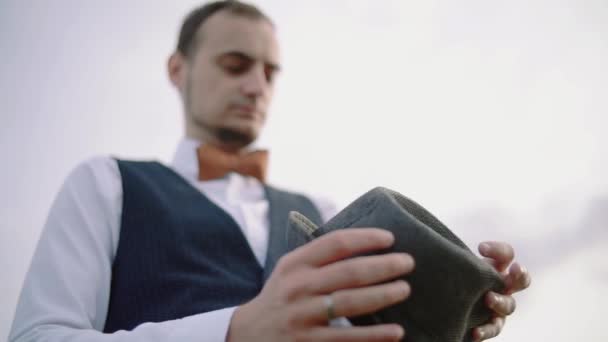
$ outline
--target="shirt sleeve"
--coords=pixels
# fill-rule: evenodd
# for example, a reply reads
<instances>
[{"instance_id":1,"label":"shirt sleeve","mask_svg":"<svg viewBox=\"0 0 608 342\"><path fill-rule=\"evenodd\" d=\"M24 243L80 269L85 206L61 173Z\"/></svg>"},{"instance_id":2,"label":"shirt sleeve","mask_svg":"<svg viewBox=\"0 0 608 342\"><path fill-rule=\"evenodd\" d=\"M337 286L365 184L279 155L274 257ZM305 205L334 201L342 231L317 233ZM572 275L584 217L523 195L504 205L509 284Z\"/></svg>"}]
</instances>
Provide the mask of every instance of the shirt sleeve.
<instances>
[{"instance_id":1,"label":"shirt sleeve","mask_svg":"<svg viewBox=\"0 0 608 342\"><path fill-rule=\"evenodd\" d=\"M224 341L234 308L228 308L165 322L141 324L131 331L120 331L110 334L103 333L109 302L112 265L118 242L122 207L122 184L117 162L111 158L101 157L92 159L77 166L66 179L53 203L25 279L9 338L10 342L49 341L125 342L162 341Z\"/></svg>"}]
</instances>

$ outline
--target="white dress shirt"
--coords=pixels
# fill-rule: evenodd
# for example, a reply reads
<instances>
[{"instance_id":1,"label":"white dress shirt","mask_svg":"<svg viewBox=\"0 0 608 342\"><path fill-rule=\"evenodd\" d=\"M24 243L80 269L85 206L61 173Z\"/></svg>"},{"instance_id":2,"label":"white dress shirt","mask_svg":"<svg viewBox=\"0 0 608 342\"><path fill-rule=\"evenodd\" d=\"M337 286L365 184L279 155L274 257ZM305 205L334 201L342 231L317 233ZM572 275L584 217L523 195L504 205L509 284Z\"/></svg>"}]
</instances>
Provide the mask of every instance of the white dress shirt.
<instances>
[{"instance_id":1,"label":"white dress shirt","mask_svg":"<svg viewBox=\"0 0 608 342\"><path fill-rule=\"evenodd\" d=\"M224 341L234 308L227 308L170 321L141 324L131 331L120 331L110 334L103 333L109 302L112 265L118 244L122 206L122 184L117 162L110 157L97 157L77 166L66 179L52 206L27 274L17 308L9 339L14 342L39 341L141 342L146 341ZM269 221L267 215L269 207L262 184L253 178L231 173L222 179L207 181L198 181L198 164L196 155L197 141L181 140L170 167L235 219L243 231L260 265L264 265L268 240ZM319 198L311 198L321 213L323 220L327 220L336 213L336 207L326 200Z\"/></svg>"}]
</instances>

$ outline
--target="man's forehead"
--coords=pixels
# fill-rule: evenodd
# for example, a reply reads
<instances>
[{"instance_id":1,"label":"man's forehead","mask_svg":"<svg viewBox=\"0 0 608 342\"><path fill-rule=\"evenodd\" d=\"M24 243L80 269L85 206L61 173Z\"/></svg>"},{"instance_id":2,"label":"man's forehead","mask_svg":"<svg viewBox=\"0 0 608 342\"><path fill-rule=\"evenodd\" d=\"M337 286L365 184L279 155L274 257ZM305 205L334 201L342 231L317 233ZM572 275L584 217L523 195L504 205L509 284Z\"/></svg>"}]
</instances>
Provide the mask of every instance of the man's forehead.
<instances>
[{"instance_id":1,"label":"man's forehead","mask_svg":"<svg viewBox=\"0 0 608 342\"><path fill-rule=\"evenodd\" d=\"M265 19L254 19L239 15L223 12L212 15L202 26L197 35L201 49L210 54L215 56L236 51L247 55L253 58L262 60L269 63L278 64L279 60L278 44L273 26Z\"/></svg>"}]
</instances>

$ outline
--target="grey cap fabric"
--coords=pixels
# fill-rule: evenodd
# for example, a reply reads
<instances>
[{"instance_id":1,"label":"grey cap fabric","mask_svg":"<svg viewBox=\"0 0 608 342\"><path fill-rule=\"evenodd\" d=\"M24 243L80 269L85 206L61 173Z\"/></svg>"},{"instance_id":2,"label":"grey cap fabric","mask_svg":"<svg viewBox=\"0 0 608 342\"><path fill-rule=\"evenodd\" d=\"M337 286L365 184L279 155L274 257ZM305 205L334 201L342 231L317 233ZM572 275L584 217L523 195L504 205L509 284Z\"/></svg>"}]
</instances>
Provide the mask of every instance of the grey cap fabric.
<instances>
[{"instance_id":1,"label":"grey cap fabric","mask_svg":"<svg viewBox=\"0 0 608 342\"><path fill-rule=\"evenodd\" d=\"M406 252L413 256L416 266L412 273L403 277L411 286L412 292L407 300L372 314L348 319L355 325L366 325L382 323L397 323L403 326L406 331L405 341L420 342L472 342L471 329L486 322L493 316L484 303L484 294L491 290L500 292L505 286L499 274L487 263L471 252L463 242L433 215L415 202L396 192L385 188L378 187L371 190L353 202L324 225L317 226L297 212L290 213L287 234L288 249L292 250L318 237L335 230L359 227L377 227L391 231L395 237L395 244L390 248L373 254L397 252Z\"/></svg>"}]
</instances>

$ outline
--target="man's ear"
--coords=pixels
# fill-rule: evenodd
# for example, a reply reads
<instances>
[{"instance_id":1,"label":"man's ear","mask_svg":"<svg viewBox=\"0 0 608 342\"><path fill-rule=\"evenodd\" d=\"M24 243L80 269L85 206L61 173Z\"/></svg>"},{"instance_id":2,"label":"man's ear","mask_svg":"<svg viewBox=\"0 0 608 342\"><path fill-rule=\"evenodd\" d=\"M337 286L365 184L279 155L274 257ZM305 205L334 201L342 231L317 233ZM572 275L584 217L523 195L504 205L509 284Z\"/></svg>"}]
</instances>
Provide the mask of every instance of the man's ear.
<instances>
[{"instance_id":1,"label":"man's ear","mask_svg":"<svg viewBox=\"0 0 608 342\"><path fill-rule=\"evenodd\" d=\"M168 75L171 82L180 92L183 92L185 86L186 78L186 72L187 62L185 57L179 52L174 52L169 58L167 63L168 71Z\"/></svg>"}]
</instances>

